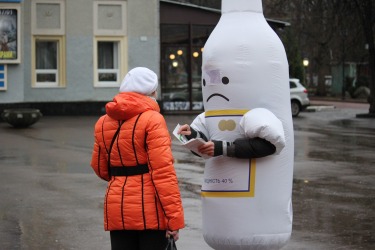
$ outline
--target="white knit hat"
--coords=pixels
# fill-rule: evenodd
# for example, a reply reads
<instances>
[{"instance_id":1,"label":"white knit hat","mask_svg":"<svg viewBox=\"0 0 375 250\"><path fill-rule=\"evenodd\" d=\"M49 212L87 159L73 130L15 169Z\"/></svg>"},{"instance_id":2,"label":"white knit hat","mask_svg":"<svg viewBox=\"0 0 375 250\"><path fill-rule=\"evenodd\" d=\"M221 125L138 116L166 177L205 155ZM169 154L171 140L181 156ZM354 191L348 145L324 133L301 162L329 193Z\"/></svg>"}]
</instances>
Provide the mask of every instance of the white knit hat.
<instances>
[{"instance_id":1,"label":"white knit hat","mask_svg":"<svg viewBox=\"0 0 375 250\"><path fill-rule=\"evenodd\" d=\"M152 93L157 89L158 85L158 78L156 74L151 70L147 68L143 67L136 67L128 72L126 76L124 78L121 84L119 91L122 92L135 92L146 95L150 95Z\"/></svg>"}]
</instances>

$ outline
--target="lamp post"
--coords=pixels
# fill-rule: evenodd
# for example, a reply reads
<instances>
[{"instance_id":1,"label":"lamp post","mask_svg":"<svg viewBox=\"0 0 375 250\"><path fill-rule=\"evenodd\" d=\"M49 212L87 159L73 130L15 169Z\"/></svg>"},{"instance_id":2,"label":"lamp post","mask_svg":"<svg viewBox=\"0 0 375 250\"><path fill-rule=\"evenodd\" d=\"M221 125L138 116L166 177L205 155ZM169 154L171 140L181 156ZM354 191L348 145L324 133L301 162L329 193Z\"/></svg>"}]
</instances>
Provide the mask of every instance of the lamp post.
<instances>
[{"instance_id":1,"label":"lamp post","mask_svg":"<svg viewBox=\"0 0 375 250\"><path fill-rule=\"evenodd\" d=\"M306 58L303 59L304 73L304 77L303 82L306 88L307 85L306 84L306 68L307 68L309 64L309 60Z\"/></svg>"}]
</instances>

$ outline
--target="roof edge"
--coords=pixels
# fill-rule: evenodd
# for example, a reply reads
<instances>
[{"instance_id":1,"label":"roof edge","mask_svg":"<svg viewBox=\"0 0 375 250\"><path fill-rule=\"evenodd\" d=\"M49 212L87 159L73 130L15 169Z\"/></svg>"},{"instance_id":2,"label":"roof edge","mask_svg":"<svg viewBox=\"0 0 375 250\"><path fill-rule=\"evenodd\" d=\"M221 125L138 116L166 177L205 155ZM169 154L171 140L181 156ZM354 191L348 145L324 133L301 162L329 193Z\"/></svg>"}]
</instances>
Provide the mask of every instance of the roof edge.
<instances>
[{"instance_id":1,"label":"roof edge","mask_svg":"<svg viewBox=\"0 0 375 250\"><path fill-rule=\"evenodd\" d=\"M173 4L182 6L189 7L193 8L200 9L216 13L221 14L221 10L219 9L211 8L197 5L188 3L183 3L170 0L158 0L161 2ZM285 27L290 26L290 23L285 21L278 20L269 18L265 18L266 20L274 23L279 25L283 25Z\"/></svg>"}]
</instances>

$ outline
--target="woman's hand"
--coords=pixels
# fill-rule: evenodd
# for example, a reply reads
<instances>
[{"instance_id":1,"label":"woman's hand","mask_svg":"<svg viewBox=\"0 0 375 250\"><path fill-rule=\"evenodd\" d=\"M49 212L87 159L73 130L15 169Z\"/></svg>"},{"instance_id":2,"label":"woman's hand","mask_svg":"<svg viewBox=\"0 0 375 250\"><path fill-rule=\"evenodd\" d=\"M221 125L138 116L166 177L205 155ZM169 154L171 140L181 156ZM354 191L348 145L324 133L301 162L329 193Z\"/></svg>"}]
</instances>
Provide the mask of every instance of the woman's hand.
<instances>
[{"instance_id":1,"label":"woman's hand","mask_svg":"<svg viewBox=\"0 0 375 250\"><path fill-rule=\"evenodd\" d=\"M168 230L166 232L166 236L168 239L171 235L173 237L176 242L179 238L179 230L172 231Z\"/></svg>"},{"instance_id":2,"label":"woman's hand","mask_svg":"<svg viewBox=\"0 0 375 250\"><path fill-rule=\"evenodd\" d=\"M199 153L207 155L213 157L214 155L214 150L215 146L213 142L211 141L209 141L207 142L199 147L198 146Z\"/></svg>"},{"instance_id":3,"label":"woman's hand","mask_svg":"<svg viewBox=\"0 0 375 250\"><path fill-rule=\"evenodd\" d=\"M211 141L209 141L199 147L198 149L199 153L213 157L214 155L214 150L215 146L213 142ZM192 132L190 127L188 124L184 124L183 126L182 124L177 132L177 134L178 134L190 136Z\"/></svg>"},{"instance_id":4,"label":"woman's hand","mask_svg":"<svg viewBox=\"0 0 375 250\"><path fill-rule=\"evenodd\" d=\"M183 126L182 124L177 132L177 134L187 135L191 135L191 130L189 125L188 124L184 124Z\"/></svg>"}]
</instances>

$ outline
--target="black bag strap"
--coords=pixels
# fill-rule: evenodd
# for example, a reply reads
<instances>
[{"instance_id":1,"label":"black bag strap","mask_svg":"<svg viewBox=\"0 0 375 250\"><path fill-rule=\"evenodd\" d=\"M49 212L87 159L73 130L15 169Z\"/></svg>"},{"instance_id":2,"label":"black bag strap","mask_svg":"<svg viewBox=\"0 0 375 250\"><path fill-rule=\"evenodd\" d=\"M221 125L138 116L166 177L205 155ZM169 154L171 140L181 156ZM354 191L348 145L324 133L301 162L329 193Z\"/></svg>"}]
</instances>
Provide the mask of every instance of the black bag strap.
<instances>
[{"instance_id":1,"label":"black bag strap","mask_svg":"<svg viewBox=\"0 0 375 250\"><path fill-rule=\"evenodd\" d=\"M121 129L121 127L124 123L126 121L119 121L119 125L113 137L109 148L108 155L108 164L107 162L108 169L108 173L110 177L111 177L114 170L111 167L110 159L111 151L113 147L113 145ZM135 144L134 140L135 130L137 124L142 113L140 113L137 118L133 127L132 136L132 143L134 154L136 159L137 165L138 166L145 165L143 164L139 164L138 158L137 156ZM145 170L139 170L142 172ZM133 175L132 173L131 175Z\"/></svg>"},{"instance_id":2,"label":"black bag strap","mask_svg":"<svg viewBox=\"0 0 375 250\"><path fill-rule=\"evenodd\" d=\"M137 118L133 127L132 136L132 143L134 154L137 164L138 165L140 165L138 159L136 151L135 142L134 143L135 135L135 129L140 117L143 114L141 113L140 113Z\"/></svg>"},{"instance_id":3,"label":"black bag strap","mask_svg":"<svg viewBox=\"0 0 375 250\"><path fill-rule=\"evenodd\" d=\"M118 128L115 133L113 137L109 148L108 155L108 165L107 163L108 169L108 173L111 178L110 163L110 157L112 148L116 138L117 138L118 135L122 125L125 122L123 121L119 121L119 125Z\"/></svg>"}]
</instances>

